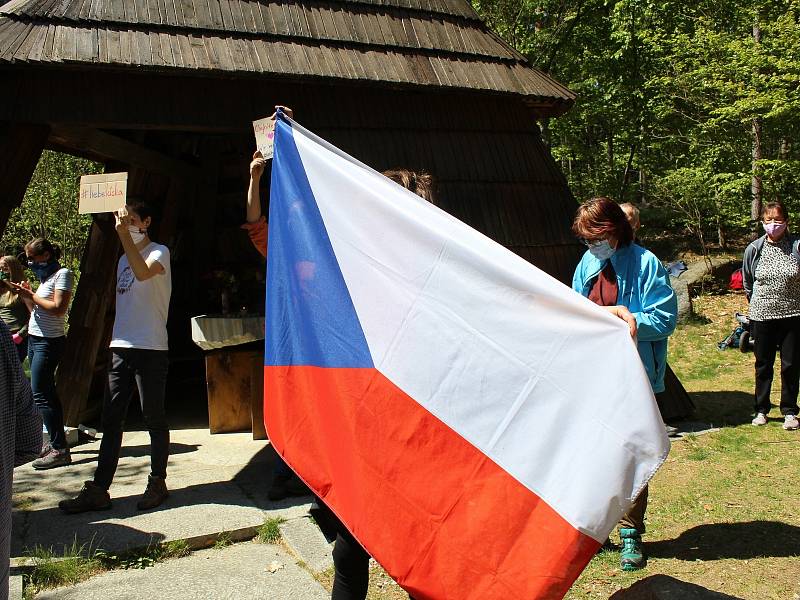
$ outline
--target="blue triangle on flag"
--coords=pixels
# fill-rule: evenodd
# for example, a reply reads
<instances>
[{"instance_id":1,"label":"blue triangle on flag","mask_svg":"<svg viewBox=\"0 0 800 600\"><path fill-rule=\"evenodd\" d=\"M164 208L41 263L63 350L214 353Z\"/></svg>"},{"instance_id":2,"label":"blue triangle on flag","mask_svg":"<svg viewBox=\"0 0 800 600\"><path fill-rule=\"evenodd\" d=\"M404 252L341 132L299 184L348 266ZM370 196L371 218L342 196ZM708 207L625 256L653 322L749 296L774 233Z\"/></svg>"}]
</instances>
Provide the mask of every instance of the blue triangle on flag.
<instances>
[{"instance_id":1,"label":"blue triangle on flag","mask_svg":"<svg viewBox=\"0 0 800 600\"><path fill-rule=\"evenodd\" d=\"M373 368L373 363L365 337L297 149L290 124L279 116L276 129L270 193L267 277L265 364L269 366L309 366L351 368Z\"/></svg>"}]
</instances>

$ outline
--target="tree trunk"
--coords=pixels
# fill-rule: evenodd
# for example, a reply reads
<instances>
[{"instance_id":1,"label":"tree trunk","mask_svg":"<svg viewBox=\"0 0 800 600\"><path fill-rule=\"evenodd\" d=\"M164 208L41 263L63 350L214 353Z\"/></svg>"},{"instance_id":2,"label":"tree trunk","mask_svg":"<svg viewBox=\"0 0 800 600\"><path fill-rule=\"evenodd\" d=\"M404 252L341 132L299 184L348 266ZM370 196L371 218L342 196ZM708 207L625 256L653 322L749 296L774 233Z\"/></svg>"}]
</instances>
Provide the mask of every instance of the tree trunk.
<instances>
[{"instance_id":1,"label":"tree trunk","mask_svg":"<svg viewBox=\"0 0 800 600\"><path fill-rule=\"evenodd\" d=\"M628 158L623 174L623 176L619 194L619 201L623 201L624 197L630 178L632 167L632 163L635 153L636 148L636 144L632 144L630 150Z\"/></svg>"},{"instance_id":2,"label":"tree trunk","mask_svg":"<svg viewBox=\"0 0 800 600\"><path fill-rule=\"evenodd\" d=\"M788 160L790 151L790 143L788 138L782 137L780 142L778 158L781 160Z\"/></svg>"},{"instance_id":3,"label":"tree trunk","mask_svg":"<svg viewBox=\"0 0 800 600\"><path fill-rule=\"evenodd\" d=\"M762 181L758 171L758 164L762 157L761 137L762 133L762 128L761 119L757 117L752 120L752 168L751 191L752 198L751 211L751 216L752 220L756 221L760 219L762 204ZM761 40L761 32L758 15L756 15L755 21L753 27L753 38L756 44L760 44Z\"/></svg>"}]
</instances>

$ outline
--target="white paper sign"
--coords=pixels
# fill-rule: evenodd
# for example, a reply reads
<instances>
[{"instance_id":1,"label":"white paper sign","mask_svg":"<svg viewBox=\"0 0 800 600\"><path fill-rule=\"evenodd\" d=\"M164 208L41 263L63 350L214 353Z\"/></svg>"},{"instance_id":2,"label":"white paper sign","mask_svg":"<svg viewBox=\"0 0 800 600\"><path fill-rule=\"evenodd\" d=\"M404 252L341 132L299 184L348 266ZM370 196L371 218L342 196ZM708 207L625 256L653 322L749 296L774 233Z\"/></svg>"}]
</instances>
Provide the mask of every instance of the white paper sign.
<instances>
[{"instance_id":1,"label":"white paper sign","mask_svg":"<svg viewBox=\"0 0 800 600\"><path fill-rule=\"evenodd\" d=\"M253 122L253 126L255 134L257 148L262 154L264 159L271 159L273 156L274 136L274 132L276 121L274 118L267 117Z\"/></svg>"},{"instance_id":2,"label":"white paper sign","mask_svg":"<svg viewBox=\"0 0 800 600\"><path fill-rule=\"evenodd\" d=\"M79 204L79 214L112 212L121 209L126 203L128 172L82 176L80 181Z\"/></svg>"}]
</instances>

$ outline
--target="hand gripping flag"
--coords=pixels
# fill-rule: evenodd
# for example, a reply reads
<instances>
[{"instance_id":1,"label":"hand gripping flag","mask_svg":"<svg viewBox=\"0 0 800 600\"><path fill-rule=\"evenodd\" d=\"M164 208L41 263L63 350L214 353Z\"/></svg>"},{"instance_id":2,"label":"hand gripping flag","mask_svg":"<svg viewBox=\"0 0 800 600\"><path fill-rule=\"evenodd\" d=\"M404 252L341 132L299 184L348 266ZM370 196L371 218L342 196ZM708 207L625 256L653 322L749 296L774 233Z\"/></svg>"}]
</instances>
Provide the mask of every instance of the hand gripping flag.
<instances>
[{"instance_id":1,"label":"hand gripping flag","mask_svg":"<svg viewBox=\"0 0 800 600\"><path fill-rule=\"evenodd\" d=\"M274 447L396 581L419 600L561 599L617 522L666 457L669 445L646 375L626 324L496 243L325 142L286 117L278 119L270 198L265 373L265 423Z\"/></svg>"}]
</instances>

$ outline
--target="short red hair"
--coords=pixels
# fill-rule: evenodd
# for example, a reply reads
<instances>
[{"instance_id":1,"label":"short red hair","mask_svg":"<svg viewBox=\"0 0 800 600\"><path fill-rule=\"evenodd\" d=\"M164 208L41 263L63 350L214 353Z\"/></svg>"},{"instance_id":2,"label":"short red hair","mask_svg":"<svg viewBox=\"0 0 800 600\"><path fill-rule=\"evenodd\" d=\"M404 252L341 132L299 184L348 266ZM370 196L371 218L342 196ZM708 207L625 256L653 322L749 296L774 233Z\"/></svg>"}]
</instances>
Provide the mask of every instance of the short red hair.
<instances>
[{"instance_id":1,"label":"short red hair","mask_svg":"<svg viewBox=\"0 0 800 600\"><path fill-rule=\"evenodd\" d=\"M624 212L617 203L606 197L596 197L584 202L578 209L572 227L575 235L588 241L597 241L611 237L617 240L619 246L627 246L633 241L633 230Z\"/></svg>"}]
</instances>

